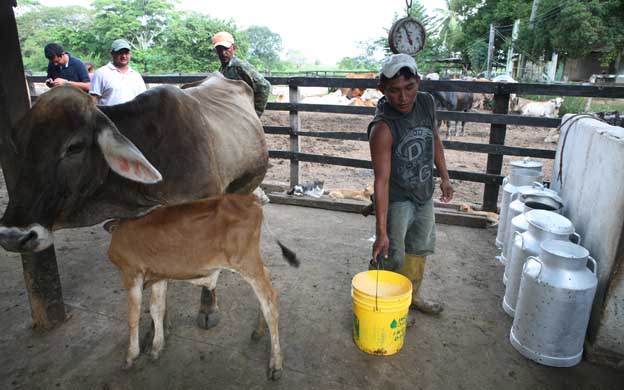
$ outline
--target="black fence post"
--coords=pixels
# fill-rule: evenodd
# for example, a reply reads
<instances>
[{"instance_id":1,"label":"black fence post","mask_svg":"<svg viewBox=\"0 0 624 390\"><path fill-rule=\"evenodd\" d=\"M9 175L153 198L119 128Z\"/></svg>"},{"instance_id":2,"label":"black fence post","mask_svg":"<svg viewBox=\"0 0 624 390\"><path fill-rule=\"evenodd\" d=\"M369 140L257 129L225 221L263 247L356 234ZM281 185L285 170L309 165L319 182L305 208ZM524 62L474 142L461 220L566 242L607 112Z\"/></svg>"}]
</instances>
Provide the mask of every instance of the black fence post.
<instances>
[{"instance_id":1,"label":"black fence post","mask_svg":"<svg viewBox=\"0 0 624 390\"><path fill-rule=\"evenodd\" d=\"M489 211L496 212L499 190L499 185L489 183L484 185L484 192L482 206L483 211ZM510 92L505 86L498 86L497 91L494 95L494 101L493 114L508 114ZM489 144L498 145L504 145L506 134L506 124L491 124ZM486 173L500 175L502 171L503 159L503 155L488 154Z\"/></svg>"}]
</instances>

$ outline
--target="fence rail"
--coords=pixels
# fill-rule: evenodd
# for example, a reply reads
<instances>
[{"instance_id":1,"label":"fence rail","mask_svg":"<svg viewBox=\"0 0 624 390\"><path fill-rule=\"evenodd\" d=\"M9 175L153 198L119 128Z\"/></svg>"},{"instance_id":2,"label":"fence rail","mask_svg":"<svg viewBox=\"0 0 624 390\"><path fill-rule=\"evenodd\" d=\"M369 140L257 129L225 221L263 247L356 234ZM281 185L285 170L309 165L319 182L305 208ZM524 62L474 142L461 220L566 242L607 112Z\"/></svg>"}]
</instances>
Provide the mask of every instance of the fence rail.
<instances>
[{"instance_id":1,"label":"fence rail","mask_svg":"<svg viewBox=\"0 0 624 390\"><path fill-rule=\"evenodd\" d=\"M476 182L485 184L482 206L483 210L496 211L499 187L502 182L502 165L504 155L512 156L554 159L556 153L551 150L505 146L507 125L514 125L555 128L559 126L561 119L529 117L508 114L509 100L511 94L525 94L555 96L570 96L616 98L624 98L624 87L584 85L475 82L452 80L435 81L423 80L420 85L420 90L429 91L454 91L492 94L494 104L493 113L482 113L443 111L437 111L438 118L444 120L486 123L491 123L489 143L471 143L455 141L443 141L445 149L488 154L486 172L474 172L449 170L449 175L452 179ZM378 79L356 79L336 77L267 77L272 85L287 85L289 89L289 103L268 103L267 110L289 111L289 126L264 126L265 133L289 136L290 150L269 150L269 157L290 160L290 185L299 184L299 162L308 162L371 169L371 161L335 156L324 156L300 152L299 137L308 137L360 141L367 141L367 134L333 131L302 131L299 112L316 112L342 114L374 115L374 108L369 107L304 104L298 102L299 88L305 87L354 88L376 88ZM174 75L142 76L147 84L182 84L200 80L207 75L184 75ZM29 76L29 82L45 82L45 76Z\"/></svg>"}]
</instances>

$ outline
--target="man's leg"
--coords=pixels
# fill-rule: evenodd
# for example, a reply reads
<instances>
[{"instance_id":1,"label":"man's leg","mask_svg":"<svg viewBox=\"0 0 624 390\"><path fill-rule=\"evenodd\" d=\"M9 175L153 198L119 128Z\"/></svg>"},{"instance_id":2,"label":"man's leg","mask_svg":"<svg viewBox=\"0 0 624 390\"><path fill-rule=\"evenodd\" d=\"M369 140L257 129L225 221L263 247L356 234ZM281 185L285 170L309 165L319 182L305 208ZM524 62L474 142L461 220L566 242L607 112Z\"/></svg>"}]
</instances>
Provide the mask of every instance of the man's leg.
<instances>
[{"instance_id":1,"label":"man's leg","mask_svg":"<svg viewBox=\"0 0 624 390\"><path fill-rule=\"evenodd\" d=\"M433 254L435 246L435 218L433 205L433 201L431 200L420 206L416 206L413 214L413 218L412 222L407 230L405 240L405 255L403 263L398 272L407 277L412 283L412 308L427 314L439 314L444 308L442 304L438 302L423 299L420 295L420 288L423 279L427 255Z\"/></svg>"}]
</instances>

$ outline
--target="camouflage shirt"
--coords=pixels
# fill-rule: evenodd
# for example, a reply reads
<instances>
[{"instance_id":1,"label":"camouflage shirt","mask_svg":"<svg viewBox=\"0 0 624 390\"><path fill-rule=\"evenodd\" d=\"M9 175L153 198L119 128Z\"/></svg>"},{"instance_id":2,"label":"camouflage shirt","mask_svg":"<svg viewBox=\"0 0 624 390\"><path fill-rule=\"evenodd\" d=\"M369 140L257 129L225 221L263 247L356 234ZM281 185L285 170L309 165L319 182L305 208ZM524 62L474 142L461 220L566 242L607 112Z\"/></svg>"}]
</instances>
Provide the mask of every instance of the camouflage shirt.
<instances>
[{"instance_id":1,"label":"camouflage shirt","mask_svg":"<svg viewBox=\"0 0 624 390\"><path fill-rule=\"evenodd\" d=\"M271 85L263 76L248 63L235 57L234 57L225 65L221 65L219 70L226 78L234 80L243 80L251 87L254 93L254 105L256 113L260 117L264 110L270 93Z\"/></svg>"}]
</instances>

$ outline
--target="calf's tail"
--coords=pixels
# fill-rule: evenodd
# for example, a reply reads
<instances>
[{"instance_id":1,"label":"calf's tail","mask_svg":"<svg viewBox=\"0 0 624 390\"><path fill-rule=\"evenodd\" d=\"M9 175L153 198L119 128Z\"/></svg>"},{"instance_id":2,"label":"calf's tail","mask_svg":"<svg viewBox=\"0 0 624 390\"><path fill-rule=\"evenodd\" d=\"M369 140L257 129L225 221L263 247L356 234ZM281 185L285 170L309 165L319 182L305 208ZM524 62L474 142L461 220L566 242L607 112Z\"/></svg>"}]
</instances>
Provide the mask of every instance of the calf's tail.
<instances>
[{"instance_id":1,"label":"calf's tail","mask_svg":"<svg viewBox=\"0 0 624 390\"><path fill-rule=\"evenodd\" d=\"M284 245L278 240L276 239L277 244L280 246L282 253L283 256L291 266L297 267L301 264L295 253Z\"/></svg>"},{"instance_id":2,"label":"calf's tail","mask_svg":"<svg viewBox=\"0 0 624 390\"><path fill-rule=\"evenodd\" d=\"M295 253L280 242L276 237L270 228L266 220L263 217L263 223L267 230L267 231L271 236L277 243L281 249L283 257L290 265L295 267L299 267L300 262Z\"/></svg>"}]
</instances>

